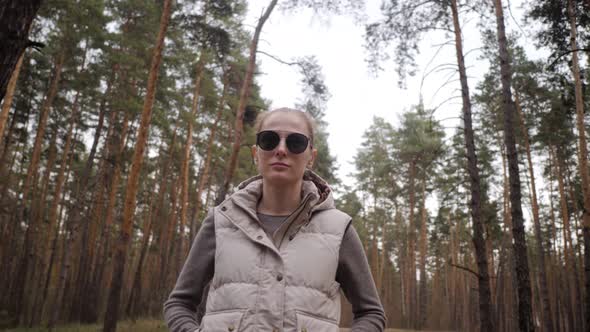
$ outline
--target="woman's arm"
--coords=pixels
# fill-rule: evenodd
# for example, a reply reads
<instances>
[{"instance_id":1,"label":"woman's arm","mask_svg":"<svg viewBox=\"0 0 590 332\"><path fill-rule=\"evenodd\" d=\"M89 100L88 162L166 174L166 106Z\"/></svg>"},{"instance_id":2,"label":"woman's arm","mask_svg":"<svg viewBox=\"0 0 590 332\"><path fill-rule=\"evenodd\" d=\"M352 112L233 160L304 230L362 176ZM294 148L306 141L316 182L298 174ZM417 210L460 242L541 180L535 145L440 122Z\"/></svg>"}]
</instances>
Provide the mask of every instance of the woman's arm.
<instances>
[{"instance_id":1,"label":"woman's arm","mask_svg":"<svg viewBox=\"0 0 590 332\"><path fill-rule=\"evenodd\" d=\"M354 227L350 224L346 231L341 244L339 255L339 263L336 275L336 279L341 285L343 291L346 297L352 305L352 309L354 317L352 323L351 332L380 332L384 331L386 319L376 288L364 250L362 243Z\"/></svg>"},{"instance_id":2,"label":"woman's arm","mask_svg":"<svg viewBox=\"0 0 590 332\"><path fill-rule=\"evenodd\" d=\"M198 324L196 317L196 313L197 307L201 301L205 287L213 277L214 269L215 247L215 238L214 219L211 210L203 222L201 227L194 240L190 252L179 276L177 280L174 288L164 306L164 317L167 325L171 332L192 332L197 330Z\"/></svg>"}]
</instances>

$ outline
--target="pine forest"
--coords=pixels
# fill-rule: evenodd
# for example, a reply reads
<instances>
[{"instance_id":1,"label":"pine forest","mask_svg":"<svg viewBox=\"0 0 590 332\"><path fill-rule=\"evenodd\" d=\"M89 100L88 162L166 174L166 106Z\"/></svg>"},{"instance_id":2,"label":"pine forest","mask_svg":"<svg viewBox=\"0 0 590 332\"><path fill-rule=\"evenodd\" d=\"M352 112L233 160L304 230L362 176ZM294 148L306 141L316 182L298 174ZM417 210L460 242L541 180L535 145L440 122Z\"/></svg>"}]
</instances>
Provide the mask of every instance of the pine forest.
<instances>
[{"instance_id":1,"label":"pine forest","mask_svg":"<svg viewBox=\"0 0 590 332\"><path fill-rule=\"evenodd\" d=\"M590 131L590 0L523 0L519 24L534 32L527 37L506 27L516 22L507 0L379 0L379 16L367 16L365 0L4 0L0 2L0 327L59 331L61 326L94 324L106 332L113 332L124 323L153 318L162 327L162 306L171 291L207 211L224 200L240 182L258 173L249 149L255 141L255 116L271 108L273 97L260 84L262 57L298 74L298 104L288 105L308 112L317 122L316 146L319 152L313 170L333 186L337 207L351 216L361 239L387 319L387 328L408 330L559 332L590 331L590 173L587 142ZM349 181L338 175L338 159L329 141L328 103L332 95L320 62L314 54L284 59L261 50L268 21L278 15L295 16L308 10L321 19L352 17L363 34L364 63L347 63L377 74L386 67L397 76L389 89L402 89L424 64L419 62L425 39L442 35L452 57L431 70L445 72L446 80L436 84L452 87L453 126L441 119L434 106L417 97L412 106L384 105L398 113L396 123L375 115L359 140ZM343 295L341 327L349 327L354 313ZM252 3L263 6L253 24L245 18ZM353 120L366 110L350 110L339 115ZM469 39L482 41L474 57ZM475 70L484 72L481 79L473 80ZM531 57L532 52L543 52L544 56Z\"/></svg>"}]
</instances>

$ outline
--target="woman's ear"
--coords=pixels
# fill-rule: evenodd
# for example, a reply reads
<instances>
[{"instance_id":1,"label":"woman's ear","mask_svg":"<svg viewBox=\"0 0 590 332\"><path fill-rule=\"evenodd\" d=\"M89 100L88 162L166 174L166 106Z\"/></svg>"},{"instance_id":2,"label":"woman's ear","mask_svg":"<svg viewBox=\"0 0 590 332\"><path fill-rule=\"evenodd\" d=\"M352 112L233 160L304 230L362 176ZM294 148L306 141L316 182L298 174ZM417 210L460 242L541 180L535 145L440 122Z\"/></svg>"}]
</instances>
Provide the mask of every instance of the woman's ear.
<instances>
[{"instance_id":1,"label":"woman's ear","mask_svg":"<svg viewBox=\"0 0 590 332\"><path fill-rule=\"evenodd\" d=\"M257 164L257 149L256 145L252 145L251 150L252 160L255 165Z\"/></svg>"},{"instance_id":2,"label":"woman's ear","mask_svg":"<svg viewBox=\"0 0 590 332\"><path fill-rule=\"evenodd\" d=\"M311 169L312 168L318 153L317 149L312 149L311 153L311 157L309 161L308 160L307 168Z\"/></svg>"}]
</instances>

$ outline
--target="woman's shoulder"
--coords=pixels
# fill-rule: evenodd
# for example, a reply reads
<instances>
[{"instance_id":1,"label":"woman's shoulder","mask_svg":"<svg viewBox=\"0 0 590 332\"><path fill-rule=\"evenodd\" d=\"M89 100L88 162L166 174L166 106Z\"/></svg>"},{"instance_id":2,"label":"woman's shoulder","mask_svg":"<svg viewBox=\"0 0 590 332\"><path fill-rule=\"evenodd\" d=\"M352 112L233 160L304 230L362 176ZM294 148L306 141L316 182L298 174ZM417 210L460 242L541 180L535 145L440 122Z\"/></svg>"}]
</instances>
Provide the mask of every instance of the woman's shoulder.
<instances>
[{"instance_id":1,"label":"woman's shoulder","mask_svg":"<svg viewBox=\"0 0 590 332\"><path fill-rule=\"evenodd\" d=\"M351 217L347 214L335 208L318 211L318 212L313 215L310 225L315 225L313 226L318 227L317 231L324 233L329 233L341 236L343 235L351 221Z\"/></svg>"},{"instance_id":2,"label":"woman's shoulder","mask_svg":"<svg viewBox=\"0 0 590 332\"><path fill-rule=\"evenodd\" d=\"M325 209L319 211L314 215L317 217L322 217L336 218L341 219L347 222L351 220L352 218L346 213L334 207L333 208Z\"/></svg>"}]
</instances>

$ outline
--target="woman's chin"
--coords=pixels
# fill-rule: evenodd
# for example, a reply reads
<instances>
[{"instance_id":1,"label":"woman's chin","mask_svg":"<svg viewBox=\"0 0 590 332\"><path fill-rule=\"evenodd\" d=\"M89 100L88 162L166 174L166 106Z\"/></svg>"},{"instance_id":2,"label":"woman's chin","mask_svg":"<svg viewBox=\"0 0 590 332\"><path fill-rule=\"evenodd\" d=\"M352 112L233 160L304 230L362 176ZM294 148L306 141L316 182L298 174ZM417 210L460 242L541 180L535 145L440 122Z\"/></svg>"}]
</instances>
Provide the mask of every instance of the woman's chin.
<instances>
[{"instance_id":1,"label":"woman's chin","mask_svg":"<svg viewBox=\"0 0 590 332\"><path fill-rule=\"evenodd\" d=\"M263 179L264 177L266 183L269 184L286 185L293 184L297 183L297 179L298 180L296 176L290 172L269 172L269 174L267 174L263 175Z\"/></svg>"}]
</instances>

